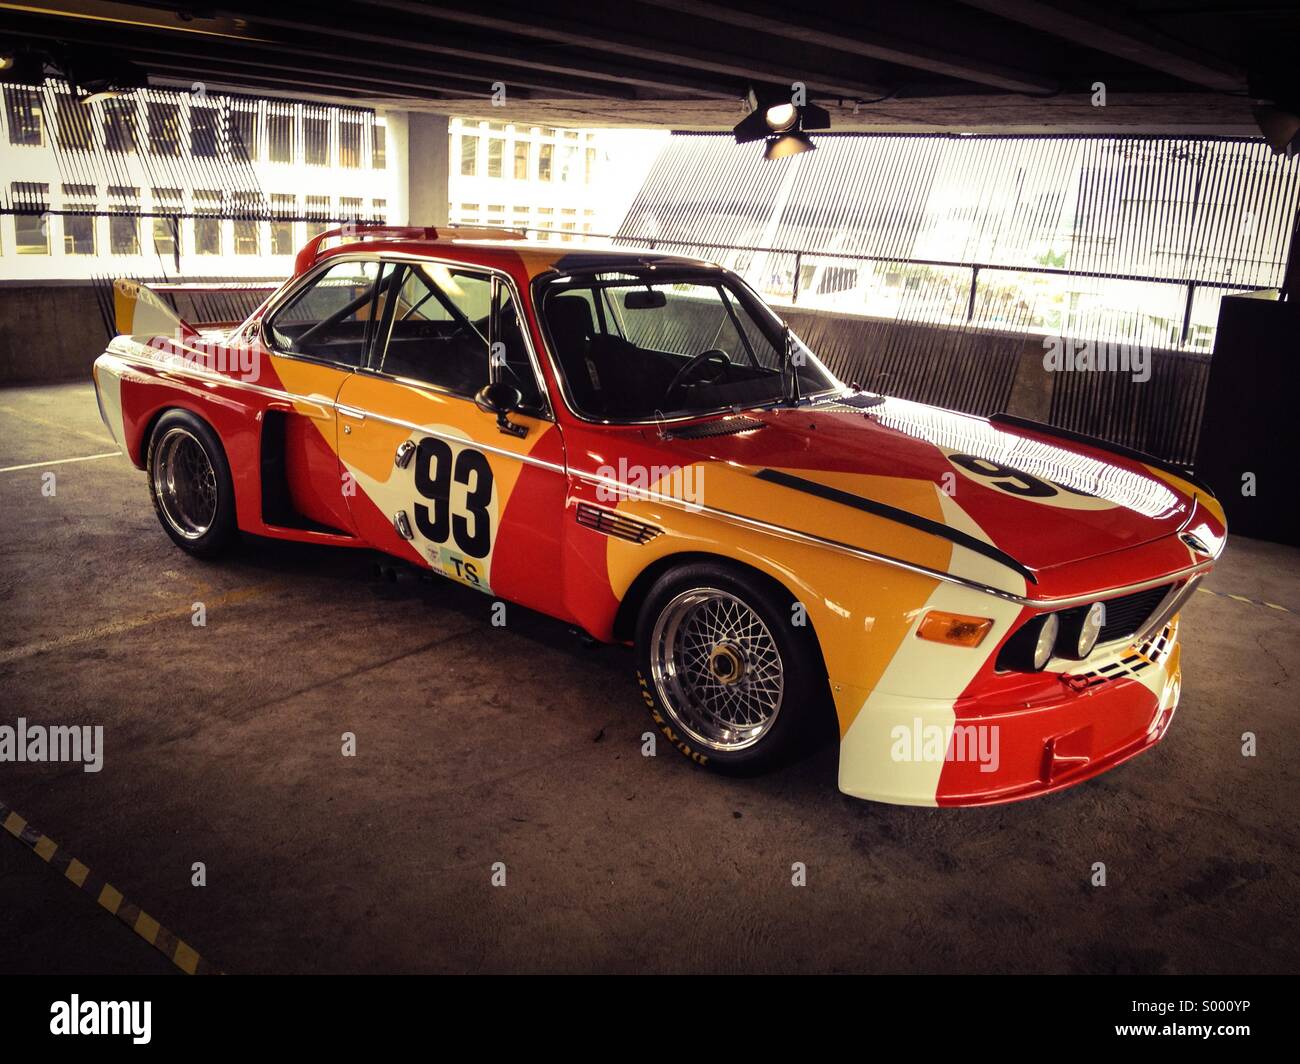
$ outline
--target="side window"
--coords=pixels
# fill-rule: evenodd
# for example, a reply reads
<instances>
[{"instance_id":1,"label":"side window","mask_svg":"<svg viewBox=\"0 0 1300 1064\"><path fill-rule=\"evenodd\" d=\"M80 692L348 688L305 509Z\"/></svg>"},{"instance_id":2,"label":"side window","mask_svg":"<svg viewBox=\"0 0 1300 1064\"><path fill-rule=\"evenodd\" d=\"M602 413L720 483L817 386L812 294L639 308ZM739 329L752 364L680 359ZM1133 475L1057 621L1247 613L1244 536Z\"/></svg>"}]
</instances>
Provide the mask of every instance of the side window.
<instances>
[{"instance_id":1,"label":"side window","mask_svg":"<svg viewBox=\"0 0 1300 1064\"><path fill-rule=\"evenodd\" d=\"M490 379L490 334L492 326L492 278L487 274L429 263L410 266L399 285L380 371L429 384L471 399ZM508 289L501 286L496 326L499 377L519 388L525 409L544 409L519 318Z\"/></svg>"},{"instance_id":2,"label":"side window","mask_svg":"<svg viewBox=\"0 0 1300 1064\"><path fill-rule=\"evenodd\" d=\"M267 328L275 349L354 367L362 365L370 326L375 317L379 270L378 261L354 261L336 263L271 316Z\"/></svg>"},{"instance_id":3,"label":"side window","mask_svg":"<svg viewBox=\"0 0 1300 1064\"><path fill-rule=\"evenodd\" d=\"M380 368L381 372L429 384L471 399L489 380L488 342L491 290L490 276L454 269L438 264L421 264L408 267L400 282Z\"/></svg>"}]
</instances>

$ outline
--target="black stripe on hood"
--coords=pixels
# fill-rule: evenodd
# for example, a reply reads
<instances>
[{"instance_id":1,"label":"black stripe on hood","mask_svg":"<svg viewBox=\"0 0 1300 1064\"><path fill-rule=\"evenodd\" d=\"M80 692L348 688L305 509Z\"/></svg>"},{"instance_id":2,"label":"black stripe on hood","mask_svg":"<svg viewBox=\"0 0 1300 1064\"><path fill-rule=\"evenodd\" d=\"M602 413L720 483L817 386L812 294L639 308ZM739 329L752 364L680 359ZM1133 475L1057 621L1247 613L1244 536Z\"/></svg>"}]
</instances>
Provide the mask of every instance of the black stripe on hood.
<instances>
[{"instance_id":1,"label":"black stripe on hood","mask_svg":"<svg viewBox=\"0 0 1300 1064\"><path fill-rule=\"evenodd\" d=\"M1013 570L1034 584L1039 583L1032 571L1009 555L989 543L942 523L919 516L908 511L847 492L807 479L771 469L762 469L756 474L757 478L863 511L945 539L991 559Z\"/></svg>"}]
</instances>

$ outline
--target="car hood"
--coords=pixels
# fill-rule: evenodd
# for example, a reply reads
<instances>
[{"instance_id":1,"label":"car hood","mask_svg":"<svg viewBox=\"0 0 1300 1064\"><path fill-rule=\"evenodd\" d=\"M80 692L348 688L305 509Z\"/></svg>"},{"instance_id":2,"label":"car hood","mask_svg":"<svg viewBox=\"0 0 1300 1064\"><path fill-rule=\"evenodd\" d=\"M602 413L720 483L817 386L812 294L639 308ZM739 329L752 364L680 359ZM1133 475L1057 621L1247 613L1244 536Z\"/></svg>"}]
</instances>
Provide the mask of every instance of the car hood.
<instances>
[{"instance_id":1,"label":"car hood","mask_svg":"<svg viewBox=\"0 0 1300 1064\"><path fill-rule=\"evenodd\" d=\"M1196 491L1178 475L1090 444L1075 443L1038 431L891 398L865 410L831 404L745 414L765 427L739 433L691 438L691 428L671 441L685 462L703 463L721 482L716 492L706 482L703 497L747 516L872 549L885 521L909 531L947 538L961 545L986 544L985 555L1003 555L1033 584L1041 572L1137 547L1180 531L1196 509ZM743 476L750 486L739 492L735 482Z\"/></svg>"}]
</instances>

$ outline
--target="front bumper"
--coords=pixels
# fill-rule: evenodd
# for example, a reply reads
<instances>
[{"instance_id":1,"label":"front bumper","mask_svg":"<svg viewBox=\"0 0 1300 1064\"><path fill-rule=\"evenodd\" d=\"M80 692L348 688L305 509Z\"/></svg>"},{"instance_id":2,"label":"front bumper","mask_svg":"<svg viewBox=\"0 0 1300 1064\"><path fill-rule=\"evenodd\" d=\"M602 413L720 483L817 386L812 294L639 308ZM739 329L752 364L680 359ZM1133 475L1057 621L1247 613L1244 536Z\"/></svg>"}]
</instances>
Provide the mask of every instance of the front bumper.
<instances>
[{"instance_id":1,"label":"front bumper","mask_svg":"<svg viewBox=\"0 0 1300 1064\"><path fill-rule=\"evenodd\" d=\"M897 804L953 806L1001 803L1044 794L1087 780L1151 747L1164 736L1172 720L1181 690L1180 656L1176 619L1142 647L1131 647L1059 684L1051 695L1022 706L994 706L979 698L944 701L872 693L841 743L839 789L855 797Z\"/></svg>"}]
</instances>

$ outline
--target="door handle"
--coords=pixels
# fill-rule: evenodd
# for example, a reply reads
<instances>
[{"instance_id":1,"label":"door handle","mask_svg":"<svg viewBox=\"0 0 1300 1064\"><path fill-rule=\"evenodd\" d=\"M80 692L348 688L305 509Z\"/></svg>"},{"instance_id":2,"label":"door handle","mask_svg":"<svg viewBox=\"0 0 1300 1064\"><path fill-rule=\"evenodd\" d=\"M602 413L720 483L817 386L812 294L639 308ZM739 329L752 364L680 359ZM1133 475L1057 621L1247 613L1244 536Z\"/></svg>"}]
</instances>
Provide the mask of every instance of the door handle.
<instances>
[{"instance_id":1,"label":"door handle","mask_svg":"<svg viewBox=\"0 0 1300 1064\"><path fill-rule=\"evenodd\" d=\"M358 420L364 421L366 417L365 411L341 405L336 405L336 409L338 414Z\"/></svg>"}]
</instances>

